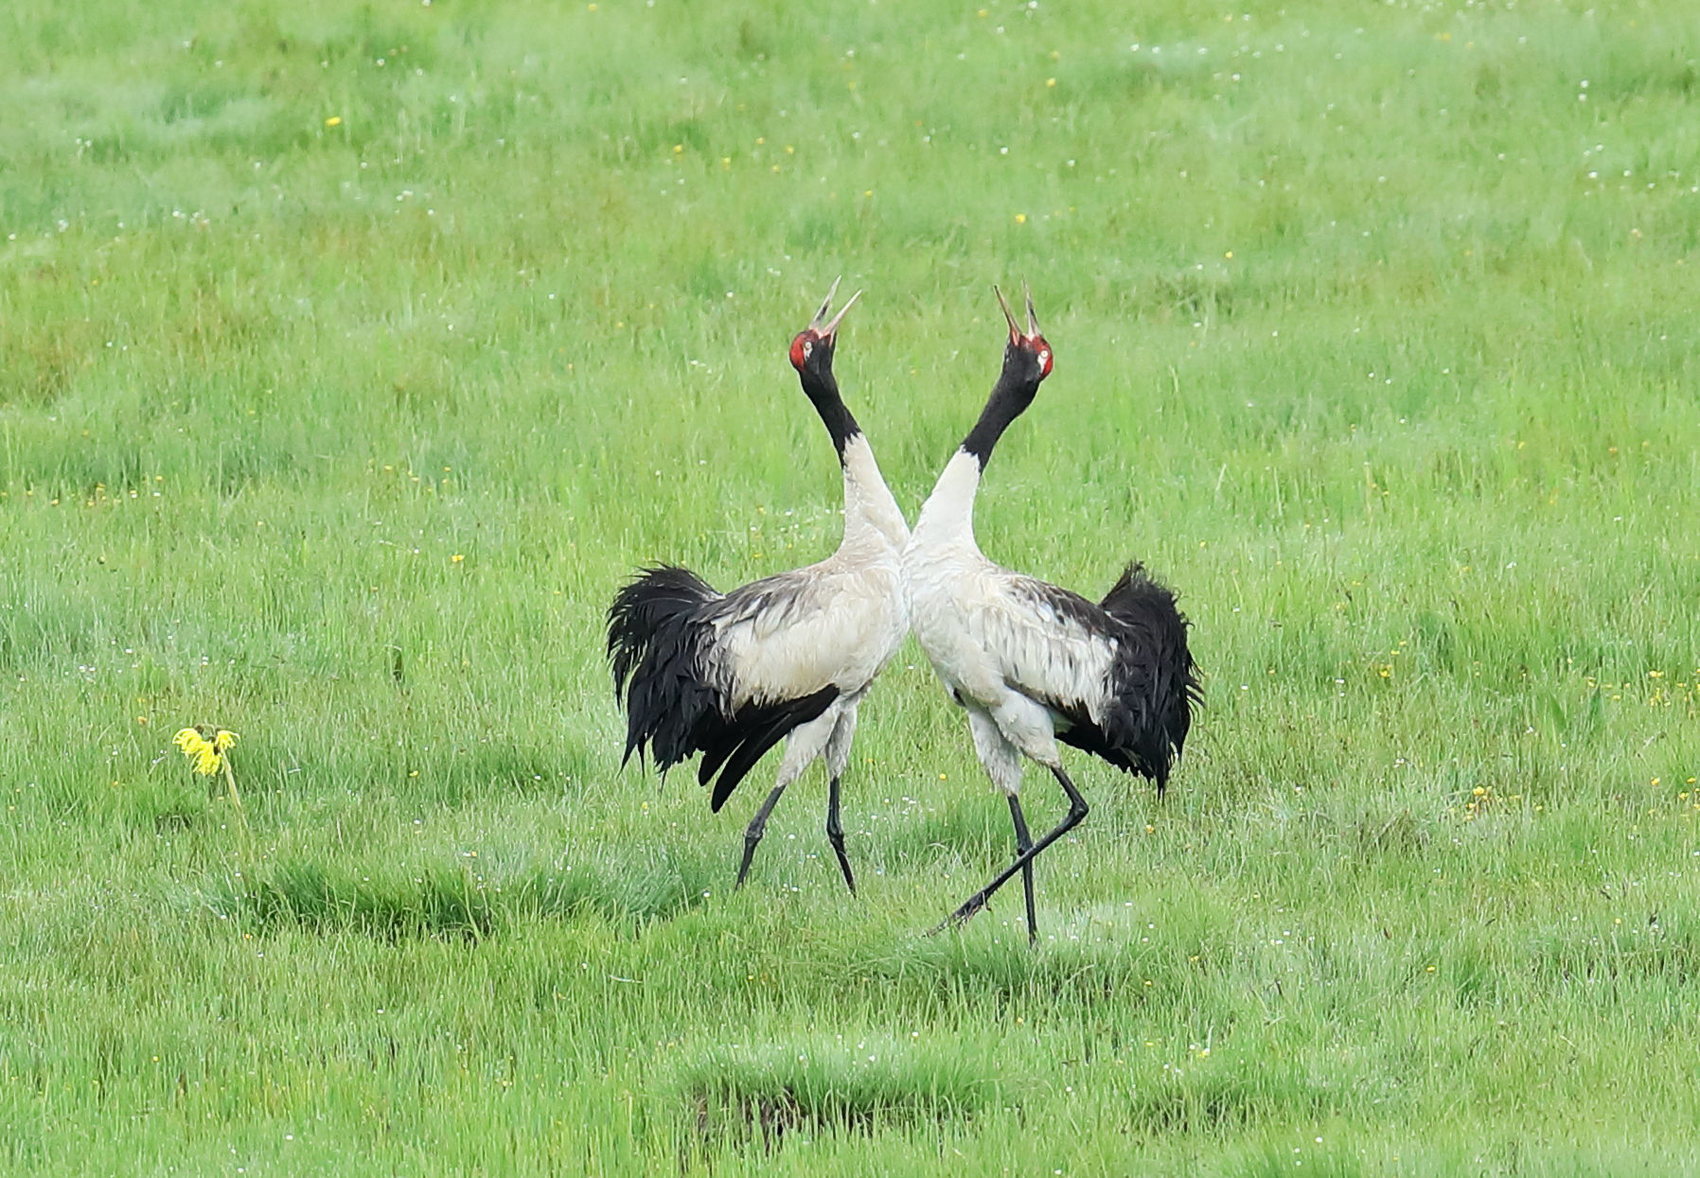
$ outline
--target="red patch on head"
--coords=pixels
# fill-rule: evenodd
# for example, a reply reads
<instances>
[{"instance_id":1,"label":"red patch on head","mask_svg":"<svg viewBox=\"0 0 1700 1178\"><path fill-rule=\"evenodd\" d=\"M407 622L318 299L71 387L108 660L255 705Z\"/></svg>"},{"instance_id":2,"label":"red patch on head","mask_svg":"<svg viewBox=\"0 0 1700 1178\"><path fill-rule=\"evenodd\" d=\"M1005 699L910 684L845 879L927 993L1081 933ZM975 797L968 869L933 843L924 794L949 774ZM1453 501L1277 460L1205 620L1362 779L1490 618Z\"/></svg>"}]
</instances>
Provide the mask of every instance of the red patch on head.
<instances>
[{"instance_id":1,"label":"red patch on head","mask_svg":"<svg viewBox=\"0 0 1700 1178\"><path fill-rule=\"evenodd\" d=\"M790 346L789 359L795 369L801 370L805 363L806 357L805 346L809 338L809 332L798 333Z\"/></svg>"},{"instance_id":2,"label":"red patch on head","mask_svg":"<svg viewBox=\"0 0 1700 1178\"><path fill-rule=\"evenodd\" d=\"M1029 338L1029 343L1036 351L1037 356L1041 364L1041 379L1051 373L1053 365L1053 353L1047 341L1041 336L1035 335Z\"/></svg>"}]
</instances>

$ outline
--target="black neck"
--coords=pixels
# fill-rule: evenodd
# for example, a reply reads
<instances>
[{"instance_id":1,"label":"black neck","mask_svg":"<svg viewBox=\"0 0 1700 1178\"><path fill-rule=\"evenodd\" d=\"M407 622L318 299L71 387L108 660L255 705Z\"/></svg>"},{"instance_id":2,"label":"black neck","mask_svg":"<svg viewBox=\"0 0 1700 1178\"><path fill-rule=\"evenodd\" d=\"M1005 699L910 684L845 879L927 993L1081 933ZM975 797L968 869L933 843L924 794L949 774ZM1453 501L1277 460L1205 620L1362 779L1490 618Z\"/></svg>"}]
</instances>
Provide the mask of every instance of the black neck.
<instances>
[{"instance_id":1,"label":"black neck","mask_svg":"<svg viewBox=\"0 0 1700 1178\"><path fill-rule=\"evenodd\" d=\"M1005 430L1031 403L1036 393L1039 381L1014 373L1007 366L999 378L978 420L961 445L961 449L974 455L983 470L994 447Z\"/></svg>"},{"instance_id":2,"label":"black neck","mask_svg":"<svg viewBox=\"0 0 1700 1178\"><path fill-rule=\"evenodd\" d=\"M823 374L816 374L804 369L800 374L802 386L827 429L841 460L848 442L862 431L841 398L835 376L829 371Z\"/></svg>"}]
</instances>

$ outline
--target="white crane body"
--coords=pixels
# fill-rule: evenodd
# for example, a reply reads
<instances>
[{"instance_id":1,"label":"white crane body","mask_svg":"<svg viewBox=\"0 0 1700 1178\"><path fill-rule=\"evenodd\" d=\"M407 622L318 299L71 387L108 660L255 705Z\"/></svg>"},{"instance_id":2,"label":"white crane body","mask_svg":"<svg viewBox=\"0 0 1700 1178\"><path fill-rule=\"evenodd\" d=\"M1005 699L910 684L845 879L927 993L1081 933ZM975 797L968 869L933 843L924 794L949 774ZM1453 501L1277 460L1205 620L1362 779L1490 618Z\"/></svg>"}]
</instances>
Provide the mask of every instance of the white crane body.
<instances>
[{"instance_id":1,"label":"white crane body","mask_svg":"<svg viewBox=\"0 0 1700 1178\"><path fill-rule=\"evenodd\" d=\"M966 920L1018 869L1023 875L1030 936L1035 934L1031 860L1087 814L1086 803L1063 770L1058 741L1089 751L1123 770L1154 779L1160 794L1185 740L1198 691L1185 626L1171 593L1131 564L1101 603L997 565L980 553L973 532L973 505L985 463L1002 432L1030 404L1053 361L1028 299L1028 331L1023 333L1006 307L1010 336L1003 371L978 422L942 472L917 521L903 558L909 593L912 630L950 694L966 710L976 755L994 784L1007 796L1017 833L1017 862L956 911L954 921ZM1037 843L1031 843L1018 797L1026 759L1050 769L1071 800L1067 818Z\"/></svg>"},{"instance_id":2,"label":"white crane body","mask_svg":"<svg viewBox=\"0 0 1700 1178\"><path fill-rule=\"evenodd\" d=\"M718 593L693 573L675 566L651 566L618 593L609 612L609 655L629 719L625 757L648 752L662 771L701 752L698 780L713 787L711 806L716 813L755 763L780 739L786 742L774 788L746 830L745 853L737 881L742 885L769 814L784 790L818 759L825 759L829 777L828 833L848 887L855 889L839 822L839 780L847 768L859 704L908 631L907 597L902 561L909 530L880 472L873 450L843 403L830 367L837 325L854 297L823 327L831 292L812 325L792 342L791 358L838 451L844 478L844 536L837 550L823 561Z\"/></svg>"}]
</instances>

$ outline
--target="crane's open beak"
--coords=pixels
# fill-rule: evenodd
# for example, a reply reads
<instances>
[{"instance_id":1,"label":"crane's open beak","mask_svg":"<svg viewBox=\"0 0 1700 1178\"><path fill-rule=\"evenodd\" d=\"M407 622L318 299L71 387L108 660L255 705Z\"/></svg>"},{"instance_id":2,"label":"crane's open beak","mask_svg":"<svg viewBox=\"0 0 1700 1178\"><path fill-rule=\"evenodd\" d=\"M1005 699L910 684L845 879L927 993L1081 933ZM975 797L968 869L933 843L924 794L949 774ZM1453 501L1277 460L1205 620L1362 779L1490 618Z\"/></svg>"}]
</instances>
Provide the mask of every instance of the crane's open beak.
<instances>
[{"instance_id":1,"label":"crane's open beak","mask_svg":"<svg viewBox=\"0 0 1700 1178\"><path fill-rule=\"evenodd\" d=\"M1000 289L994 284L994 291L1009 328L1011 343L1019 345L1023 338L1021 330Z\"/></svg>"},{"instance_id":2,"label":"crane's open beak","mask_svg":"<svg viewBox=\"0 0 1700 1178\"><path fill-rule=\"evenodd\" d=\"M843 317L859 298L862 292L858 290L838 311L828 322L826 318L841 280L841 275L833 283L810 325L811 329L824 339L833 340L838 326Z\"/></svg>"},{"instance_id":3,"label":"crane's open beak","mask_svg":"<svg viewBox=\"0 0 1700 1178\"><path fill-rule=\"evenodd\" d=\"M1007 302L998 287L994 285L994 290L1009 328L1011 342L1020 345L1040 335L1040 330L1030 290L1024 282L1024 290L1027 318L1027 331L1023 333Z\"/></svg>"},{"instance_id":4,"label":"crane's open beak","mask_svg":"<svg viewBox=\"0 0 1700 1178\"><path fill-rule=\"evenodd\" d=\"M814 329L819 330L823 323L831 306L842 277L838 276L833 282L809 326Z\"/></svg>"}]
</instances>

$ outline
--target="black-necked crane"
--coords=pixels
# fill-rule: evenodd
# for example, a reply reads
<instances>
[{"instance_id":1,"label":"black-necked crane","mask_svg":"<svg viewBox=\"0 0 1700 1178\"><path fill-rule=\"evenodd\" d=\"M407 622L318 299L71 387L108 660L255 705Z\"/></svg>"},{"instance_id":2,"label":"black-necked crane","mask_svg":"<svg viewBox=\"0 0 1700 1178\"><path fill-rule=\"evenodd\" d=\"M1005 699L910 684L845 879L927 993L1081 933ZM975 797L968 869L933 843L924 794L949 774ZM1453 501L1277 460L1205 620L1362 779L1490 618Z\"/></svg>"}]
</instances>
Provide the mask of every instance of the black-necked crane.
<instances>
[{"instance_id":1,"label":"black-necked crane","mask_svg":"<svg viewBox=\"0 0 1700 1178\"><path fill-rule=\"evenodd\" d=\"M844 478L844 536L836 552L819 563L764 578L721 595L688 569L667 565L650 567L618 592L608 612L608 650L617 695L623 697L628 720L625 758L648 751L661 773L700 752L699 784L713 786L711 805L716 813L761 757L781 739L786 741L775 786L749 823L736 886L743 885L768 818L784 792L816 759L825 759L829 780L826 831L847 886L856 891L840 819L841 778L848 764L859 705L875 678L908 632L902 565L909 529L879 471L872 447L842 400L832 366L838 325L860 292L828 321L837 281L812 321L792 342L788 356L837 451Z\"/></svg>"},{"instance_id":2,"label":"black-necked crane","mask_svg":"<svg viewBox=\"0 0 1700 1178\"><path fill-rule=\"evenodd\" d=\"M981 554L973 534L973 504L984 467L1003 432L1031 403L1053 364L1052 350L1040 331L1030 294L1027 299L1027 331L1021 329L1000 292L997 296L1010 330L1002 371L979 418L943 471L917 522L904 557L913 632L954 699L967 713L974 749L991 780L1006 795L1015 831L1017 858L938 927L967 920L1018 871L1022 873L1030 941L1036 938L1032 860L1085 817L1089 806L1062 766L1057 741L1091 752L1118 768L1154 780L1160 795L1185 740L1200 691L1187 641L1187 623L1176 607L1173 594L1132 563L1100 603L996 565ZM1061 823L1035 842L1031 839L1019 799L1024 757L1048 768L1070 800Z\"/></svg>"}]
</instances>

